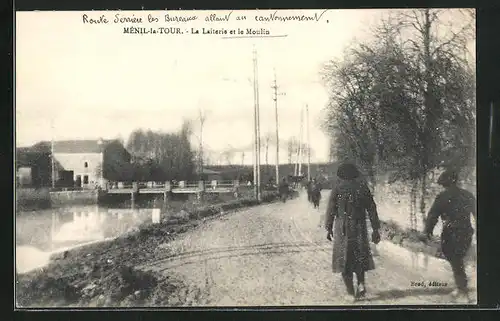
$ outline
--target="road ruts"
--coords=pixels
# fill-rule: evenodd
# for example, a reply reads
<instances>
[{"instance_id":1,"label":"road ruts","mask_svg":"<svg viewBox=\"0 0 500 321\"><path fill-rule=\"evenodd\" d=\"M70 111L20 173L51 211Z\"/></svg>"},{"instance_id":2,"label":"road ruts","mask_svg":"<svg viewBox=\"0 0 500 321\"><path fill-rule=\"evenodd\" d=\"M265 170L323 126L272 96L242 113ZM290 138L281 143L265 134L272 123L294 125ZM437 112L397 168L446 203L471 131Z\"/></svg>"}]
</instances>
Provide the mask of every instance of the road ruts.
<instances>
[{"instance_id":1,"label":"road ruts","mask_svg":"<svg viewBox=\"0 0 500 321\"><path fill-rule=\"evenodd\" d=\"M181 277L187 286L173 300L172 305L199 306L226 306L345 305L395 304L400 305L423 304L454 304L449 295L453 281L451 272L442 261L425 270L414 267L410 261L388 250L379 250L379 255L375 256L376 270L367 273L367 285L368 295L366 299L355 304L345 299L345 291L341 278L331 273L331 251L332 243L327 241L324 229L318 226L320 215L324 213L326 196L325 192L320 209L314 209L307 202L304 196L284 203L276 203L259 206L206 221L197 228L162 246L165 250L159 249L156 259L141 266L142 269L153 270ZM449 284L441 287L414 287L411 282L432 281Z\"/></svg>"}]
</instances>

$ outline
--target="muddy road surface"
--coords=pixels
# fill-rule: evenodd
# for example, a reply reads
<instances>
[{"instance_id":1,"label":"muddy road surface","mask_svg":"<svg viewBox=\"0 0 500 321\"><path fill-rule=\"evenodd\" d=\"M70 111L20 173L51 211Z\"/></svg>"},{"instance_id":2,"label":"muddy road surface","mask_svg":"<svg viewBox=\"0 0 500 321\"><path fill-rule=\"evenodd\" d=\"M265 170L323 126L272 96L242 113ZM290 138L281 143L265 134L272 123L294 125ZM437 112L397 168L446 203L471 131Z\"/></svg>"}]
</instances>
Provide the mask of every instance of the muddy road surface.
<instances>
[{"instance_id":1,"label":"muddy road surface","mask_svg":"<svg viewBox=\"0 0 500 321\"><path fill-rule=\"evenodd\" d=\"M327 241L325 229L319 226L321 215L325 212L327 193L323 193L321 208L314 210L303 195L286 203L273 203L229 214L206 222L194 230L182 235L179 239L161 246L155 260L144 264L139 268L180 276L187 285L169 302L173 305L190 306L243 306L326 305L369 305L456 304L449 295L453 288L453 278L450 270L444 261L431 264L419 263L418 259L412 260L380 245L374 249L376 270L368 272L366 278L367 296L364 300L354 303L345 296L345 289L340 276L331 272L331 261L332 243ZM472 298L476 297L474 271L467 271L471 276ZM426 282L426 287L415 286L419 282ZM428 286L428 282L436 282L434 286Z\"/></svg>"}]
</instances>

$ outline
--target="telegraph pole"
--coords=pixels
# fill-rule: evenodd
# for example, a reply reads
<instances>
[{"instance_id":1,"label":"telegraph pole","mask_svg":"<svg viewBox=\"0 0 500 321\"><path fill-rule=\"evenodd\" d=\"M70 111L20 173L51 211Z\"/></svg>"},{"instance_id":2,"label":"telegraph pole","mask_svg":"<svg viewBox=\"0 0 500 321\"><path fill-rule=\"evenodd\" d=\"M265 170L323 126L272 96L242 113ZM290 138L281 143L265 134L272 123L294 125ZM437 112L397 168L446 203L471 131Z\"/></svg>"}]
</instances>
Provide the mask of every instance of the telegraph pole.
<instances>
[{"instance_id":1,"label":"telegraph pole","mask_svg":"<svg viewBox=\"0 0 500 321\"><path fill-rule=\"evenodd\" d=\"M258 200L261 201L261 143L260 120L260 116L259 95L258 72L258 61L257 52L255 52L255 74L254 74L256 86L256 93L257 125L257 178L258 186L257 184L258 194Z\"/></svg>"},{"instance_id":2,"label":"telegraph pole","mask_svg":"<svg viewBox=\"0 0 500 321\"><path fill-rule=\"evenodd\" d=\"M256 198L260 201L260 149L259 142L260 144L259 131L259 120L258 91L257 72L258 74L257 65L257 53L254 47L253 54L253 61L254 83L253 81L254 89L254 190Z\"/></svg>"},{"instance_id":3,"label":"telegraph pole","mask_svg":"<svg viewBox=\"0 0 500 321\"><path fill-rule=\"evenodd\" d=\"M276 185L279 186L280 179L279 176L279 152L280 148L279 133L279 128L278 107L278 102L277 104L278 96L278 89L276 77L276 72L274 72L274 80L273 84L271 88L274 90L274 94L273 98L275 106L275 115L276 137ZM282 96L285 93L281 93Z\"/></svg>"},{"instance_id":4,"label":"telegraph pole","mask_svg":"<svg viewBox=\"0 0 500 321\"><path fill-rule=\"evenodd\" d=\"M311 155L310 136L310 130L308 105L306 103L306 113L307 131L307 141L308 165L308 175L307 173L308 181L312 180L311 179Z\"/></svg>"}]
</instances>

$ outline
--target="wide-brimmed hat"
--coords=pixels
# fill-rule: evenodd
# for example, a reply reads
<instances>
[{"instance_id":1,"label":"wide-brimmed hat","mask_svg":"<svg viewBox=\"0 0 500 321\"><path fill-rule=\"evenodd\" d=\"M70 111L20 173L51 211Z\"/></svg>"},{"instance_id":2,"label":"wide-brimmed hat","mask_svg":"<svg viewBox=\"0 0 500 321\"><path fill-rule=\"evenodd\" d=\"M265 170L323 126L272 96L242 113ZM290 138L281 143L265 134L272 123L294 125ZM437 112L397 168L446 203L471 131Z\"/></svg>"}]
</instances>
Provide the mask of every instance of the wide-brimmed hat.
<instances>
[{"instance_id":1,"label":"wide-brimmed hat","mask_svg":"<svg viewBox=\"0 0 500 321\"><path fill-rule=\"evenodd\" d=\"M337 171L337 176L342 179L347 180L353 180L359 177L360 176L360 172L359 171L355 165L350 163L345 163L340 165Z\"/></svg>"},{"instance_id":2,"label":"wide-brimmed hat","mask_svg":"<svg viewBox=\"0 0 500 321\"><path fill-rule=\"evenodd\" d=\"M452 185L457 183L459 179L459 173L457 170L453 169L448 169L440 175L437 181L438 184L443 186L447 186Z\"/></svg>"}]
</instances>

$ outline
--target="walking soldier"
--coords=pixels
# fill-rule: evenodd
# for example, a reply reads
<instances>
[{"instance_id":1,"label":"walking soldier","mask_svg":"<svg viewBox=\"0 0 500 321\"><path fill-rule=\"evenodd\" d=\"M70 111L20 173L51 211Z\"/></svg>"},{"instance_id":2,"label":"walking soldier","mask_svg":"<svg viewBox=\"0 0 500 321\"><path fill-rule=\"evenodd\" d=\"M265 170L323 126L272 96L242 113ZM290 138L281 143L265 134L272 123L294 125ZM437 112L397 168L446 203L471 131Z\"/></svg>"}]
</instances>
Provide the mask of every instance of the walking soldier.
<instances>
[{"instance_id":1,"label":"walking soldier","mask_svg":"<svg viewBox=\"0 0 500 321\"><path fill-rule=\"evenodd\" d=\"M311 186L310 197L313 204L314 208L319 208L319 204L321 197L321 186L317 181L316 179L313 179Z\"/></svg>"},{"instance_id":2,"label":"walking soldier","mask_svg":"<svg viewBox=\"0 0 500 321\"><path fill-rule=\"evenodd\" d=\"M375 203L366 183L356 179L361 175L353 164L342 164L336 173L340 180L330 195L326 216L327 240L333 240L332 269L334 273L341 273L350 299L356 300L366 295L365 280L365 271L376 269L369 245L366 215L368 213L373 231L372 236L372 241L377 244L380 240L379 228L380 224ZM353 283L353 273L356 274L358 284L355 291Z\"/></svg>"},{"instance_id":3,"label":"walking soldier","mask_svg":"<svg viewBox=\"0 0 500 321\"><path fill-rule=\"evenodd\" d=\"M441 245L442 251L445 257L451 265L457 289L452 292L452 296L457 298L462 297L469 301L467 282L468 284L464 263L465 257L471 245L474 232L470 221L471 213L476 219L476 199L471 193L463 189L458 186L458 172L454 170L447 170L438 178L438 183L446 189L438 195L435 200L429 211L426 222L425 231L427 239L431 238L435 226L440 216L443 222L443 227L441 235Z\"/></svg>"},{"instance_id":4,"label":"walking soldier","mask_svg":"<svg viewBox=\"0 0 500 321\"><path fill-rule=\"evenodd\" d=\"M286 178L283 178L278 187L281 200L284 202L287 200L289 192L289 185L286 180Z\"/></svg>"}]
</instances>

